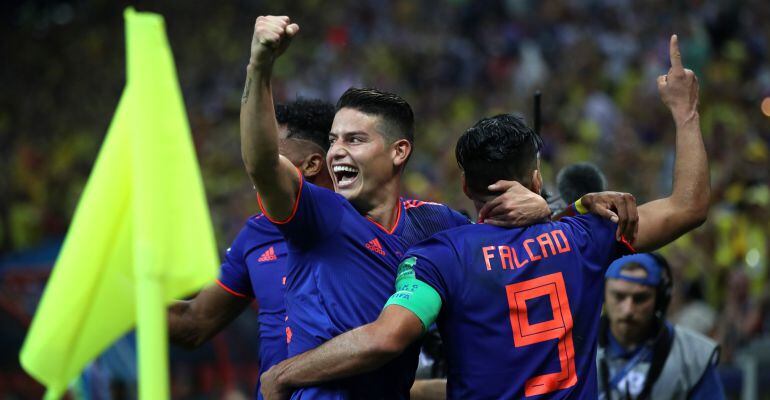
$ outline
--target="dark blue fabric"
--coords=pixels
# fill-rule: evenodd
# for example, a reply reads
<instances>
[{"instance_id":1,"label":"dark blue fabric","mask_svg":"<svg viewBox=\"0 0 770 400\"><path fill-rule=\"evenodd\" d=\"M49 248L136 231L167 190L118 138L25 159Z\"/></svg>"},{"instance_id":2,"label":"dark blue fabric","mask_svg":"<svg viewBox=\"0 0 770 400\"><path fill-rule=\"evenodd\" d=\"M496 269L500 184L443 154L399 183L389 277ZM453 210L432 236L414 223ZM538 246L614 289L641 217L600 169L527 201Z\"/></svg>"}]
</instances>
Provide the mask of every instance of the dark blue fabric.
<instances>
[{"instance_id":1,"label":"dark blue fabric","mask_svg":"<svg viewBox=\"0 0 770 400\"><path fill-rule=\"evenodd\" d=\"M289 255L286 302L289 326L292 336L289 346L289 355L293 356L314 348L337 335L375 320L393 290L399 261L410 246L438 231L469 223L467 219L443 205L412 200L399 202L397 212L400 216L395 226L389 231L362 215L343 197L329 190L304 182L300 192L295 215L286 223L277 225L286 238ZM292 398L333 399L392 399L407 398L414 376L419 346L413 346L400 357L376 371L333 383L298 390Z\"/></svg>"},{"instance_id":2,"label":"dark blue fabric","mask_svg":"<svg viewBox=\"0 0 770 400\"><path fill-rule=\"evenodd\" d=\"M553 398L597 399L596 366L595 362L600 313L602 308L604 274L608 265L627 250L615 240L616 225L591 214L517 229L505 229L482 224L462 227L442 232L413 247L405 256L418 258L414 267L417 278L431 285L442 298L442 309L437 320L449 361L448 397L452 399L517 399L526 397L528 382L530 394L545 387L530 379L543 375L563 373L566 378L554 379L558 383L544 395ZM570 366L567 345L573 349L574 364ZM564 370L559 354L564 355Z\"/></svg>"},{"instance_id":3,"label":"dark blue fabric","mask_svg":"<svg viewBox=\"0 0 770 400\"><path fill-rule=\"evenodd\" d=\"M261 214L249 219L226 252L225 260L220 269L219 282L232 291L244 296L256 298L258 304L259 338L259 362L260 374L287 358L286 317L286 310L284 301L287 254L285 241L280 231ZM261 400L258 381L255 396Z\"/></svg>"},{"instance_id":4,"label":"dark blue fabric","mask_svg":"<svg viewBox=\"0 0 770 400\"><path fill-rule=\"evenodd\" d=\"M720 400L725 399L725 391L715 365L714 364L710 364L701 380L694 388L689 398L692 400Z\"/></svg>"}]
</instances>

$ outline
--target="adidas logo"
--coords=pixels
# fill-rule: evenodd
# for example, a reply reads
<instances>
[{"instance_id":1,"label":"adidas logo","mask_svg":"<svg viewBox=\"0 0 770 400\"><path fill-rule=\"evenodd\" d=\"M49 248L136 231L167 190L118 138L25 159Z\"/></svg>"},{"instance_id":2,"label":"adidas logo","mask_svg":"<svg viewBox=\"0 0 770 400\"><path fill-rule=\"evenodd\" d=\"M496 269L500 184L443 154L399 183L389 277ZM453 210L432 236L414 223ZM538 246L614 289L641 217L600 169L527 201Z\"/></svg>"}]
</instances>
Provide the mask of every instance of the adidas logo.
<instances>
[{"instance_id":1,"label":"adidas logo","mask_svg":"<svg viewBox=\"0 0 770 400\"><path fill-rule=\"evenodd\" d=\"M260 262L265 262L278 260L276 255L273 247L272 246L260 256L257 261Z\"/></svg>"},{"instance_id":2,"label":"adidas logo","mask_svg":"<svg viewBox=\"0 0 770 400\"><path fill-rule=\"evenodd\" d=\"M365 247L371 251L372 251L383 256L387 255L386 254L383 249L378 239L374 238L365 245Z\"/></svg>"}]
</instances>

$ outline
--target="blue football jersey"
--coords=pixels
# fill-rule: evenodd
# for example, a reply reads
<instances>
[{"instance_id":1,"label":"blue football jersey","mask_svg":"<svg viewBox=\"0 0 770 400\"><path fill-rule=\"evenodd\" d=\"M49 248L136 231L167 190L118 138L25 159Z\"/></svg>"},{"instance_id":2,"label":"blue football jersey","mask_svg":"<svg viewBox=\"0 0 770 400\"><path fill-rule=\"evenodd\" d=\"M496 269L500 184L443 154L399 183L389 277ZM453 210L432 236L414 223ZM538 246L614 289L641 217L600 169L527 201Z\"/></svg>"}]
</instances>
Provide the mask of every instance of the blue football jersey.
<instances>
[{"instance_id":1,"label":"blue football jersey","mask_svg":"<svg viewBox=\"0 0 770 400\"><path fill-rule=\"evenodd\" d=\"M343 197L330 190L302 181L294 211L287 221L274 221L285 235L289 257L286 302L290 330L289 357L314 348L340 334L375 320L392 292L399 261L411 245L427 238L437 232L469 223L468 219L444 205L413 200L398 201L397 222L388 230L361 214ZM293 398L331 399L392 399L407 398L414 376L418 346L414 346L404 356L371 373L315 387L301 389L295 392Z\"/></svg>"},{"instance_id":2,"label":"blue football jersey","mask_svg":"<svg viewBox=\"0 0 770 400\"><path fill-rule=\"evenodd\" d=\"M284 303L287 255L286 244L282 234L270 221L261 214L249 219L229 248L220 270L219 285L232 294L240 297L255 298L258 304L259 338L259 362L260 374L287 358L286 311ZM261 399L258 381L255 398Z\"/></svg>"},{"instance_id":3,"label":"blue football jersey","mask_svg":"<svg viewBox=\"0 0 770 400\"><path fill-rule=\"evenodd\" d=\"M443 232L413 247L404 258L414 257L415 277L433 287L442 298L442 307L437 319L449 364L447 396L452 399L495 399L550 398L597 399L597 387L595 358L600 315L603 302L604 273L610 262L629 251L614 239L617 225L591 214L515 229L505 229L483 224L466 226Z\"/></svg>"}]
</instances>

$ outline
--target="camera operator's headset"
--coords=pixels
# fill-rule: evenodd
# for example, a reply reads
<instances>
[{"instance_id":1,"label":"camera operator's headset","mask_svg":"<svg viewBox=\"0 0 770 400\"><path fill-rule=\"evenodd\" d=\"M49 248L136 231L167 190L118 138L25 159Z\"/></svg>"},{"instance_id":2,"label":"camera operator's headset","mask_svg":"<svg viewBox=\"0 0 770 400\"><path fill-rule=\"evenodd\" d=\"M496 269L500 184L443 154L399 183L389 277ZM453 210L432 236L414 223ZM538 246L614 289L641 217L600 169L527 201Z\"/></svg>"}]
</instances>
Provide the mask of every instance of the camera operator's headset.
<instances>
[{"instance_id":1,"label":"camera operator's headset","mask_svg":"<svg viewBox=\"0 0 770 400\"><path fill-rule=\"evenodd\" d=\"M659 320L663 321L671 301L673 281L672 280L672 274L670 265L664 257L657 253L647 253L643 255L651 256L657 263L661 270L661 278L659 283L656 288L656 294L655 315Z\"/></svg>"},{"instance_id":2,"label":"camera operator's headset","mask_svg":"<svg viewBox=\"0 0 770 400\"><path fill-rule=\"evenodd\" d=\"M637 398L638 400L649 398L653 384L659 376L671 347L672 337L668 333L665 323L665 315L672 298L672 274L670 265L665 258L656 253L641 253L627 256L614 261L608 269L605 278L616 278L656 287L656 296L654 309L656 329L653 342L653 354L650 368L647 374L644 387ZM608 366L605 359L601 359L599 365L599 378L603 381L605 392L604 399L608 400L612 399ZM633 262L640 265L647 271L647 276L643 278L629 277L621 273L623 266ZM600 345L606 348L608 342L609 322L606 316L602 316L599 338Z\"/></svg>"}]
</instances>

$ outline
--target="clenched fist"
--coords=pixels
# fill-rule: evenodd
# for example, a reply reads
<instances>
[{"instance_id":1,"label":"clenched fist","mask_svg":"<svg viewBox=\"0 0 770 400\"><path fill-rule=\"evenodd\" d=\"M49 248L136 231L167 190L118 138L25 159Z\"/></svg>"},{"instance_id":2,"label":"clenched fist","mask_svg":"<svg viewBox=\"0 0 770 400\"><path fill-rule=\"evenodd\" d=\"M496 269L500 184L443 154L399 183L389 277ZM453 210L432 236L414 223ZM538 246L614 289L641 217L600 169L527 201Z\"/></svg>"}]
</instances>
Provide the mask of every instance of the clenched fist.
<instances>
[{"instance_id":1,"label":"clenched fist","mask_svg":"<svg viewBox=\"0 0 770 400\"><path fill-rule=\"evenodd\" d=\"M699 93L699 87L697 79L692 70L683 68L681 54L679 48L677 35L672 35L670 42L670 59L671 67L666 75L659 76L657 80L658 88L662 100L671 111L676 123L679 124L689 120L697 115L697 109Z\"/></svg>"},{"instance_id":2,"label":"clenched fist","mask_svg":"<svg viewBox=\"0 0 770 400\"><path fill-rule=\"evenodd\" d=\"M251 46L251 50L250 63L256 66L265 66L272 65L275 59L285 51L294 35L299 31L299 26L295 23L291 23L290 17L284 16L259 16L256 21Z\"/></svg>"}]
</instances>

